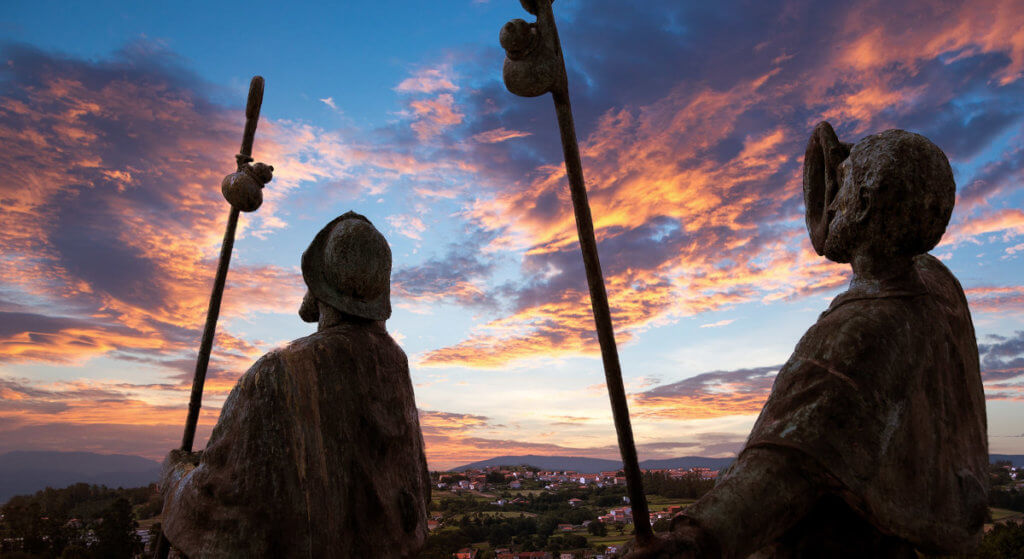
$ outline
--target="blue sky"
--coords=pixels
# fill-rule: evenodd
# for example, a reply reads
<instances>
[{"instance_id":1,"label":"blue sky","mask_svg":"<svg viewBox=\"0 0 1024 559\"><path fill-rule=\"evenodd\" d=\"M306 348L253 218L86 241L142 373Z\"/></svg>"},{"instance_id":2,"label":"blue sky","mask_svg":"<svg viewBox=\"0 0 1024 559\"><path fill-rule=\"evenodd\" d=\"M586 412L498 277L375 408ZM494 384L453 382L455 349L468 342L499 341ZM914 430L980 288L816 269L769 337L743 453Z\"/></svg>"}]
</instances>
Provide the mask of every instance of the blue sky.
<instances>
[{"instance_id":1,"label":"blue sky","mask_svg":"<svg viewBox=\"0 0 1024 559\"><path fill-rule=\"evenodd\" d=\"M254 156L276 166L263 209L242 217L199 435L204 438L234 380L262 353L311 331L295 314L303 292L298 257L318 228L349 208L366 214L388 238L394 253L392 332L409 355L431 467L445 467L509 452L617 457L549 98L516 99L501 84L498 31L509 18L530 18L514 0L361 3L332 6L263 4L14 3L0 15L0 166L8 180L1 186L0 281L0 451L33 448L127 452L158 458L179 439L196 347L227 209L216 186L233 165L249 78L258 73L268 81ZM983 354L992 452L1024 453L1024 322L1022 172L1024 161L1024 5L1010 0L961 4L772 2L750 6L660 1L633 3L559 0L554 6L567 59L576 120L641 458L736 453L795 342L848 279L848 270L813 255L803 227L800 171L804 146L815 122L829 120L845 142L893 127L923 133L946 151L957 175L958 204L943 243L935 249L966 289Z\"/></svg>"}]
</instances>

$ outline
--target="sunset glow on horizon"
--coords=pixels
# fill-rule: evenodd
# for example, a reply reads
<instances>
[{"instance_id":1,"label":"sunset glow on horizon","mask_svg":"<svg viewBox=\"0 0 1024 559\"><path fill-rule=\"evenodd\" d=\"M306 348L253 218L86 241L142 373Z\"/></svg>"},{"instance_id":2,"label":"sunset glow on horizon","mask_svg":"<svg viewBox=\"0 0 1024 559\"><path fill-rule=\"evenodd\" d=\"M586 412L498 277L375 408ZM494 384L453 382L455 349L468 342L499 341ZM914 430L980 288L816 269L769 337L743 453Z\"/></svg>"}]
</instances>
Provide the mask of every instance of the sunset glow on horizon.
<instances>
[{"instance_id":1,"label":"sunset glow on horizon","mask_svg":"<svg viewBox=\"0 0 1024 559\"><path fill-rule=\"evenodd\" d=\"M389 0L352 6L292 7L247 2L254 22L236 24L237 6L175 8L134 5L56 9L43 2L13 5L0 18L0 414L0 453L15 450L77 450L161 458L180 441L201 331L228 210L218 184L234 168L249 77L262 74L268 83L253 155L276 168L262 207L240 221L203 402L197 445L202 447L235 380L263 353L314 331L296 315L304 290L298 258L321 226L349 209L366 215L389 240L393 254L391 333L408 354L430 469L443 469L499 455L545 454L619 458L550 97L516 98L503 87L498 31L509 18L530 18L515 0L480 0L410 3ZM958 201L943 241L932 251L959 277L971 305L987 394L991 453L1024 454L1024 0L999 0L949 4L772 2L740 8L695 2L560 0L554 6L565 54L583 165L641 461L689 455L732 456L741 448L779 370L803 333L849 281L849 269L815 255L805 231L801 185L804 146L816 122L828 119L844 142L895 127L921 133L946 151L955 172Z\"/></svg>"}]
</instances>

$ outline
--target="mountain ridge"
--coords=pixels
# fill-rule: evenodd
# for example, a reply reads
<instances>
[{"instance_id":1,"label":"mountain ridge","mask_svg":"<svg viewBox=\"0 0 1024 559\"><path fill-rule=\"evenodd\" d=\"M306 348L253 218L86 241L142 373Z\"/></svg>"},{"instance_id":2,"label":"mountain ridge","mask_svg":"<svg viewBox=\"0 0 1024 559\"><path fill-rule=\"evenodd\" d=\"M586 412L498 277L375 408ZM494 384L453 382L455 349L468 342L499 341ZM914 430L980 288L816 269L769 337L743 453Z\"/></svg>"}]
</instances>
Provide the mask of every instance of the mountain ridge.
<instances>
[{"instance_id":1,"label":"mountain ridge","mask_svg":"<svg viewBox=\"0 0 1024 559\"><path fill-rule=\"evenodd\" d=\"M471 469L477 469L492 466L509 466L528 465L544 470L562 471L566 470L584 473L597 473L602 471L621 470L622 462L618 460L601 459L584 457L528 455L512 456L508 455L496 457L459 466L450 470L459 472ZM705 467L717 470L727 467L735 458L712 458L692 456L674 458L645 460L640 462L641 469L660 469Z\"/></svg>"},{"instance_id":2,"label":"mountain ridge","mask_svg":"<svg viewBox=\"0 0 1024 559\"><path fill-rule=\"evenodd\" d=\"M111 487L141 487L157 481L160 471L160 463L134 455L49 451L12 451L0 455L0 503L6 503L12 496L31 494L48 487L61 488L77 483L86 483Z\"/></svg>"},{"instance_id":3,"label":"mountain ridge","mask_svg":"<svg viewBox=\"0 0 1024 559\"><path fill-rule=\"evenodd\" d=\"M0 505L15 495L31 494L48 487L62 488L79 482L112 487L140 487L158 481L161 464L139 456L119 454L103 454L86 452L34 451L11 451L0 455ZM621 469L621 461L585 457L530 455L505 455L466 464L446 471L461 471L492 466L529 465L540 469L559 471L569 470L584 473L594 473ZM695 456L687 456L667 459L653 459L640 462L641 469L662 469L704 467L719 471L731 464L734 458L711 458ZM1008 460L1018 467L1024 467L1024 455L990 454L990 462Z\"/></svg>"},{"instance_id":4,"label":"mountain ridge","mask_svg":"<svg viewBox=\"0 0 1024 559\"><path fill-rule=\"evenodd\" d=\"M621 469L623 462L616 460L567 456L533 455L505 455L466 464L447 470L458 472L467 470L498 466L512 466L529 465L543 470L558 471L568 470L583 473L594 473ZM644 460L640 462L640 468L648 470L655 469L692 468L699 467L720 470L729 466L736 457L720 458L711 458L696 456L685 456L676 458ZM1024 467L1024 455L990 454L989 461L1008 460L1016 467Z\"/></svg>"}]
</instances>

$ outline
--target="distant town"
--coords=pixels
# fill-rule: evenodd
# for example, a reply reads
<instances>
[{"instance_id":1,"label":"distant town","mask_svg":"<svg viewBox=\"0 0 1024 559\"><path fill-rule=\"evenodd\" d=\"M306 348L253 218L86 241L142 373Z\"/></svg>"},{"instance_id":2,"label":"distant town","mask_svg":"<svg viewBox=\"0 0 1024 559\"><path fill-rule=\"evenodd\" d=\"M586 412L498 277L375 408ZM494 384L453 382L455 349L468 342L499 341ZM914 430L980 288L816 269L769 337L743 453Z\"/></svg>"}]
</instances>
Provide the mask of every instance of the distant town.
<instances>
[{"instance_id":1,"label":"distant town","mask_svg":"<svg viewBox=\"0 0 1024 559\"><path fill-rule=\"evenodd\" d=\"M631 535L634 521L632 508L626 495L626 479L621 469L589 473L568 470L542 470L528 466L493 466L454 472L433 473L434 490L429 525L431 535L424 557L443 559L598 559L614 554ZM658 529L667 529L671 517L713 486L719 471L708 468L675 468L642 471L650 502L650 522Z\"/></svg>"},{"instance_id":2,"label":"distant town","mask_svg":"<svg viewBox=\"0 0 1024 559\"><path fill-rule=\"evenodd\" d=\"M615 554L632 535L634 518L625 487L623 471L604 471L597 473L543 470L527 466L492 466L455 472L433 472L434 490L429 523L431 534L423 557L433 559L602 559ZM643 483L650 511L650 523L656 532L668 531L672 517L713 487L720 471L707 468L643 469ZM1007 461L995 461L990 470L992 484L990 520L983 545L998 550L994 553L983 553L980 557L1019 557L999 550L1011 549L1005 541L1017 538L1024 542L1024 470Z\"/></svg>"},{"instance_id":3,"label":"distant town","mask_svg":"<svg viewBox=\"0 0 1024 559\"><path fill-rule=\"evenodd\" d=\"M426 559L604 559L619 551L632 536L634 520L622 470L610 470L593 473L522 466L463 467L460 471L431 472L432 494L429 513L427 546L419 557ZM81 558L148 557L148 546L159 535L162 498L154 485L132 489L112 489L102 486L78 483L62 489L47 488L32 495L14 496L0 508L0 556L24 558ZM1024 542L1024 468L1015 467L1010 461L997 461L990 465L990 516L979 557L1019 557L1014 542ZM669 530L670 519L713 487L720 470L702 467L643 470L643 482L650 512L649 522L657 533Z\"/></svg>"}]
</instances>

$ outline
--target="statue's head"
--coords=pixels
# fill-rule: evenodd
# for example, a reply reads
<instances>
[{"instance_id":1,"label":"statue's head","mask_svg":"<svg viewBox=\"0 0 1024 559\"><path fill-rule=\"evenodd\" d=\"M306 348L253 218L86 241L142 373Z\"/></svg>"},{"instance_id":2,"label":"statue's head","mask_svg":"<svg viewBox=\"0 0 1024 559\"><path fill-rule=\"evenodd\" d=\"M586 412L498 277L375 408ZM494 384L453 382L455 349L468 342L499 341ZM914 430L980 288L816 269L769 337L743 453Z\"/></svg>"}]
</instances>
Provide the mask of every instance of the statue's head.
<instances>
[{"instance_id":1,"label":"statue's head","mask_svg":"<svg viewBox=\"0 0 1024 559\"><path fill-rule=\"evenodd\" d=\"M804 165L804 193L807 228L816 252L836 262L850 262L856 253L878 259L907 258L930 251L941 239L950 218L955 199L955 185L951 168L945 154L933 143L921 135L895 129L869 136L852 146L839 142L831 126L823 121L815 129L808 144Z\"/></svg>"},{"instance_id":2,"label":"statue's head","mask_svg":"<svg viewBox=\"0 0 1024 559\"><path fill-rule=\"evenodd\" d=\"M308 291L299 312L302 319L308 322L316 322L320 316L318 303L325 304L344 314L371 320L382 321L391 316L390 294L391 252L387 241L366 217L350 211L331 221L316 236L302 256L301 269Z\"/></svg>"}]
</instances>

